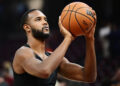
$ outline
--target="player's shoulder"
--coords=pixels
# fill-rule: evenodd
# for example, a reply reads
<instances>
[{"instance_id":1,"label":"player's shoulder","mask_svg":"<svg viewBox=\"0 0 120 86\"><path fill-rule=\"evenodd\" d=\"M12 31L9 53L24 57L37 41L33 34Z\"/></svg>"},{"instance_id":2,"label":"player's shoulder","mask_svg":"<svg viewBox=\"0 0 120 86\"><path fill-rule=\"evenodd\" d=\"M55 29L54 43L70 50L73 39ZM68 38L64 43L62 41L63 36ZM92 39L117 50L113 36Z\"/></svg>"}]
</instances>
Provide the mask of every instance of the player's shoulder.
<instances>
[{"instance_id":1,"label":"player's shoulder","mask_svg":"<svg viewBox=\"0 0 120 86\"><path fill-rule=\"evenodd\" d=\"M19 58L17 57L23 58L21 57L25 58L23 57L29 57L34 54L33 53L33 52L31 48L23 46L22 46L18 49L17 50L15 53L15 57L16 57Z\"/></svg>"}]
</instances>

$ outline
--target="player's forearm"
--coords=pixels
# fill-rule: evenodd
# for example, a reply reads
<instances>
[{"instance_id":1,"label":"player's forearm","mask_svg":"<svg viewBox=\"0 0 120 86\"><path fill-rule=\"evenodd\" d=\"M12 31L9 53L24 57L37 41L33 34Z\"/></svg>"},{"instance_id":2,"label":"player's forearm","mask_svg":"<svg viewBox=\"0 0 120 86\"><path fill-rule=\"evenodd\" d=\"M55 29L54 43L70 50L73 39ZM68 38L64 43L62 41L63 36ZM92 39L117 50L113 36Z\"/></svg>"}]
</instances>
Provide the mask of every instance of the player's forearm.
<instances>
[{"instance_id":1,"label":"player's forearm","mask_svg":"<svg viewBox=\"0 0 120 86\"><path fill-rule=\"evenodd\" d=\"M59 65L63 59L64 56L72 40L70 38L66 37L56 50L47 58L49 59L44 60L43 64L46 66L43 67L47 66L45 67L51 72L53 72ZM47 63L49 65L46 65Z\"/></svg>"},{"instance_id":2,"label":"player's forearm","mask_svg":"<svg viewBox=\"0 0 120 86\"><path fill-rule=\"evenodd\" d=\"M93 80L94 81L95 80L97 75L96 64L96 58L95 51L94 42L94 38L86 38L86 56L85 61L84 74L85 79L88 79L88 81L92 81Z\"/></svg>"}]
</instances>

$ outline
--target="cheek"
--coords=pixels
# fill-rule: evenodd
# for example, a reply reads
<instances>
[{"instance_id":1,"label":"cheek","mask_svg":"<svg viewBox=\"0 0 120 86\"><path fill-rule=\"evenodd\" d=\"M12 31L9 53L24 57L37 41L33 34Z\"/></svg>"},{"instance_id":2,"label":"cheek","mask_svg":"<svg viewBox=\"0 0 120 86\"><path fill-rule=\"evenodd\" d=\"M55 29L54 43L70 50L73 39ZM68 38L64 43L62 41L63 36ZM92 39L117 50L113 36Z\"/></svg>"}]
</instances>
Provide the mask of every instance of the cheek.
<instances>
[{"instance_id":1,"label":"cheek","mask_svg":"<svg viewBox=\"0 0 120 86\"><path fill-rule=\"evenodd\" d=\"M42 31L42 27L43 27L41 23L32 23L31 25L31 29L32 28Z\"/></svg>"}]
</instances>

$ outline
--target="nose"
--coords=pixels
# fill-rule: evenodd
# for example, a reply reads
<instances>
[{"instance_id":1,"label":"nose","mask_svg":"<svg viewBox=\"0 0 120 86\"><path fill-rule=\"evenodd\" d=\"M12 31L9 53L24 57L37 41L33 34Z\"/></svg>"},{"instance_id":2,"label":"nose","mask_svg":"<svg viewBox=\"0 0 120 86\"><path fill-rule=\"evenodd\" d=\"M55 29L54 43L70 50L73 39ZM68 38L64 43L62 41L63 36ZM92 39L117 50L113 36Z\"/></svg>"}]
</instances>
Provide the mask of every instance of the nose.
<instances>
[{"instance_id":1,"label":"nose","mask_svg":"<svg viewBox=\"0 0 120 86\"><path fill-rule=\"evenodd\" d=\"M47 21L43 21L43 25L48 25L48 22Z\"/></svg>"}]
</instances>

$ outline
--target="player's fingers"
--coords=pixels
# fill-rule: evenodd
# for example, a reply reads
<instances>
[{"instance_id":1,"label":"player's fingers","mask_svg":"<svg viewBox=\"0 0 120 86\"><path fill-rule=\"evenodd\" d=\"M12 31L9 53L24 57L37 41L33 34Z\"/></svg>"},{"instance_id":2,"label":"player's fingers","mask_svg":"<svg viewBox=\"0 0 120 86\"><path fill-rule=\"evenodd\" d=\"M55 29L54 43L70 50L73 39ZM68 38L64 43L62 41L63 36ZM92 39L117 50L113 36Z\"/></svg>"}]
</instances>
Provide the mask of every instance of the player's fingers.
<instances>
[{"instance_id":1,"label":"player's fingers","mask_svg":"<svg viewBox=\"0 0 120 86\"><path fill-rule=\"evenodd\" d=\"M62 29L63 27L61 23L61 17L59 15L59 20L58 24L60 29L60 32L62 32Z\"/></svg>"},{"instance_id":2,"label":"player's fingers","mask_svg":"<svg viewBox=\"0 0 120 86\"><path fill-rule=\"evenodd\" d=\"M58 21L59 27L61 27L61 20L59 15L59 23Z\"/></svg>"},{"instance_id":3,"label":"player's fingers","mask_svg":"<svg viewBox=\"0 0 120 86\"><path fill-rule=\"evenodd\" d=\"M59 15L59 25L61 25L61 17Z\"/></svg>"},{"instance_id":4,"label":"player's fingers","mask_svg":"<svg viewBox=\"0 0 120 86\"><path fill-rule=\"evenodd\" d=\"M60 29L64 29L64 28L61 22L61 17L59 15L59 25Z\"/></svg>"}]
</instances>

